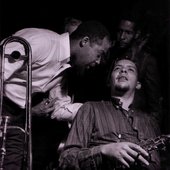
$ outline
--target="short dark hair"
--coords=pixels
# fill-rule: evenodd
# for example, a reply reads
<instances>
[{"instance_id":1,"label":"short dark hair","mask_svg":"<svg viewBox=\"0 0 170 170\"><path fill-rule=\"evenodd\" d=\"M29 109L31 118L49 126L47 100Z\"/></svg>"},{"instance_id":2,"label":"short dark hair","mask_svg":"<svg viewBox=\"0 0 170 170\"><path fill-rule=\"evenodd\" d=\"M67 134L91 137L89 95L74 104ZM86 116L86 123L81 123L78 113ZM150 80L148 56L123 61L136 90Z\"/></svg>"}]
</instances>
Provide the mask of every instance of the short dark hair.
<instances>
[{"instance_id":1,"label":"short dark hair","mask_svg":"<svg viewBox=\"0 0 170 170\"><path fill-rule=\"evenodd\" d=\"M122 21L123 20L132 22L134 25L134 31L140 30L140 26L139 22L140 24L140 19L138 15L136 15L132 12L124 12L126 13L122 13L118 18L118 26L121 20Z\"/></svg>"},{"instance_id":2,"label":"short dark hair","mask_svg":"<svg viewBox=\"0 0 170 170\"><path fill-rule=\"evenodd\" d=\"M85 36L88 36L89 37L91 42L98 42L96 41L101 40L105 37L108 37L109 41L110 39L110 33L106 27L100 22L95 20L89 20L91 21L86 21L81 23L78 27L70 36L72 39L77 39L81 38Z\"/></svg>"}]
</instances>

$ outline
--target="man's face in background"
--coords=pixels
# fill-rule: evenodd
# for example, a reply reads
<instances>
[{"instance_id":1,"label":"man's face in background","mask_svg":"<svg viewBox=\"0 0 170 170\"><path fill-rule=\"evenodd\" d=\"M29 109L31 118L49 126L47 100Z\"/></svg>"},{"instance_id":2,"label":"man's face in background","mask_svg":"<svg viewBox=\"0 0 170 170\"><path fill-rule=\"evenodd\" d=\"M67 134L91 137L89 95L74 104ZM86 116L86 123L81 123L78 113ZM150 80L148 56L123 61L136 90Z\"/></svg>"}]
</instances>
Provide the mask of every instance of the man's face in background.
<instances>
[{"instance_id":1,"label":"man's face in background","mask_svg":"<svg viewBox=\"0 0 170 170\"><path fill-rule=\"evenodd\" d=\"M121 20L119 25L118 27L117 36L116 34L117 40L117 44L118 44L120 48L125 48L129 46L132 42L134 39L136 35L135 27L135 23L134 23L131 21L125 20Z\"/></svg>"}]
</instances>

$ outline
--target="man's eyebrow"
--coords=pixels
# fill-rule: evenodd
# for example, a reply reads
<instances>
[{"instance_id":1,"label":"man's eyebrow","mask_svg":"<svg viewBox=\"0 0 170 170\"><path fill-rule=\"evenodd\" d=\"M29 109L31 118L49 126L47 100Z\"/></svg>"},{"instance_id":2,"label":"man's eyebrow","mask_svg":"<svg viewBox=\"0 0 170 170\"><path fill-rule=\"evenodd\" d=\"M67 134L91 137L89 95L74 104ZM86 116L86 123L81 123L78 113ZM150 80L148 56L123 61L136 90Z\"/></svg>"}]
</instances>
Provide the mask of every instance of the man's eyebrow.
<instances>
[{"instance_id":1,"label":"man's eyebrow","mask_svg":"<svg viewBox=\"0 0 170 170\"><path fill-rule=\"evenodd\" d=\"M125 66L130 67L133 68L137 70L136 66L131 65L127 65ZM124 66L123 64L115 64L115 66L113 67L120 66Z\"/></svg>"},{"instance_id":2,"label":"man's eyebrow","mask_svg":"<svg viewBox=\"0 0 170 170\"><path fill-rule=\"evenodd\" d=\"M136 69L136 66L128 65L128 67L131 67Z\"/></svg>"}]
</instances>

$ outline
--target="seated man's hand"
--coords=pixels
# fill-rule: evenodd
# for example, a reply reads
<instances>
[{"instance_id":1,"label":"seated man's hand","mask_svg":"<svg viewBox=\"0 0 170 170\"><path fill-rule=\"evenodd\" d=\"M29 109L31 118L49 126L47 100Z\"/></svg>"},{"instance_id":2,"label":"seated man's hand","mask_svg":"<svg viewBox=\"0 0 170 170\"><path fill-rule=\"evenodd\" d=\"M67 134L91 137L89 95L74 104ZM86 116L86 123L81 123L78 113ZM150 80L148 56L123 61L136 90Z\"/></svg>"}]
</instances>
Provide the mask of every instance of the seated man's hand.
<instances>
[{"instance_id":1,"label":"seated man's hand","mask_svg":"<svg viewBox=\"0 0 170 170\"><path fill-rule=\"evenodd\" d=\"M124 166L129 168L131 164L133 166L136 161L141 162L141 163L146 165L147 166L149 165L149 161L148 163L147 158L149 155L145 150L138 145L130 142L119 142L117 143L112 143L104 145L101 146L101 153L105 156L109 158L118 160Z\"/></svg>"}]
</instances>

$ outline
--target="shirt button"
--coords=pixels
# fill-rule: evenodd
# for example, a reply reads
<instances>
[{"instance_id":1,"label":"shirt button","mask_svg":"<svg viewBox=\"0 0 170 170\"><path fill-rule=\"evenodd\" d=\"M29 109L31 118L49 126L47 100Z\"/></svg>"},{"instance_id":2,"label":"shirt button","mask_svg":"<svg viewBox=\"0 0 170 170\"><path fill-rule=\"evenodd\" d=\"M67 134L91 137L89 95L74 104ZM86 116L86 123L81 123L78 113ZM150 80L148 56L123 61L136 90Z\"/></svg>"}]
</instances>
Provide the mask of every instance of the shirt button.
<instances>
[{"instance_id":1,"label":"shirt button","mask_svg":"<svg viewBox=\"0 0 170 170\"><path fill-rule=\"evenodd\" d=\"M119 109L119 106L116 105L116 109Z\"/></svg>"},{"instance_id":2,"label":"shirt button","mask_svg":"<svg viewBox=\"0 0 170 170\"><path fill-rule=\"evenodd\" d=\"M121 134L118 134L118 138L121 139Z\"/></svg>"}]
</instances>

